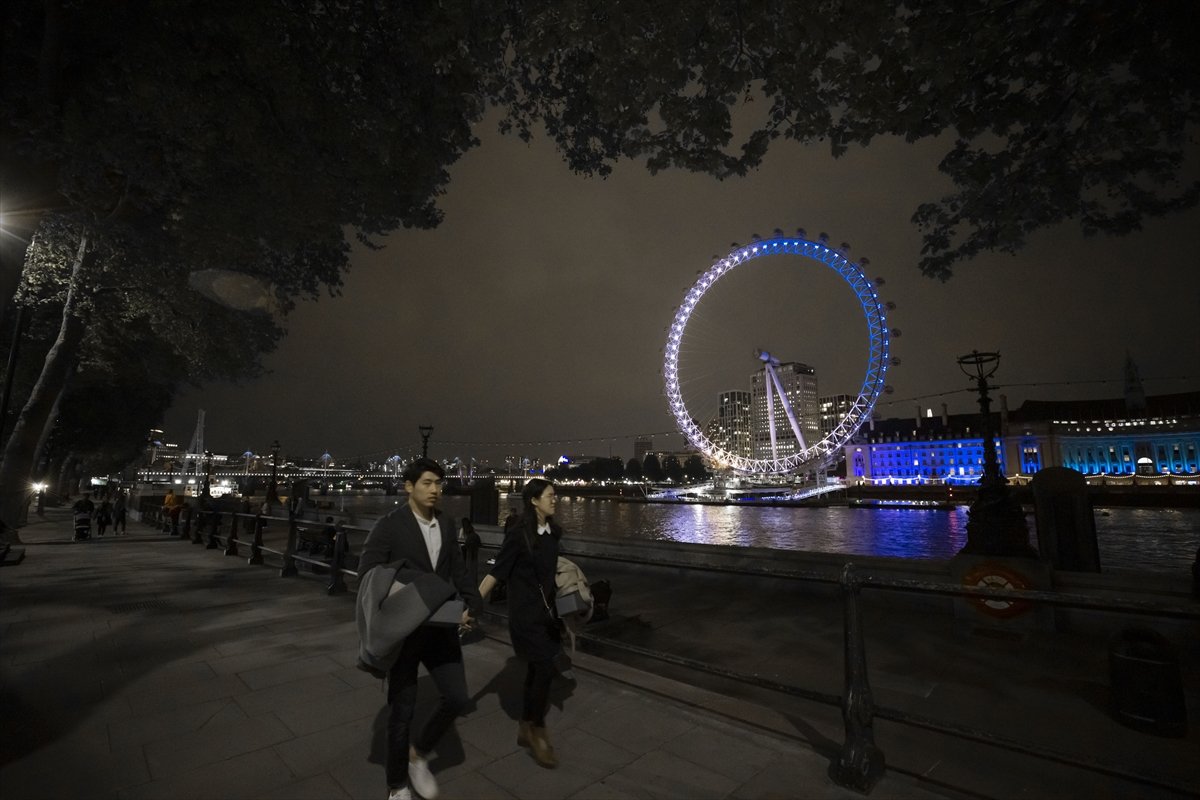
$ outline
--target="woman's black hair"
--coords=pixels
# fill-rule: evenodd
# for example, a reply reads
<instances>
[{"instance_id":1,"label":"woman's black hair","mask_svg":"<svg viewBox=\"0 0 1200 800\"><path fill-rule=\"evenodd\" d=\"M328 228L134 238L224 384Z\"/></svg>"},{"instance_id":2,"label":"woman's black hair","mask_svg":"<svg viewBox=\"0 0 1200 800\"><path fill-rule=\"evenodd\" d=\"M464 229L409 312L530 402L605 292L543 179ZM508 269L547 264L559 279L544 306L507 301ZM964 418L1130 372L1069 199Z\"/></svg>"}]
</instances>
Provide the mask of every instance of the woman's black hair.
<instances>
[{"instance_id":1,"label":"woman's black hair","mask_svg":"<svg viewBox=\"0 0 1200 800\"><path fill-rule=\"evenodd\" d=\"M530 549L536 546L537 538L537 513L533 506L533 501L542 496L546 489L553 487L553 482L540 478L533 478L526 483L522 491L522 514L518 524L527 545ZM553 521L552 517L547 517L547 521L550 525L552 534L556 539L561 537L562 531Z\"/></svg>"}]
</instances>

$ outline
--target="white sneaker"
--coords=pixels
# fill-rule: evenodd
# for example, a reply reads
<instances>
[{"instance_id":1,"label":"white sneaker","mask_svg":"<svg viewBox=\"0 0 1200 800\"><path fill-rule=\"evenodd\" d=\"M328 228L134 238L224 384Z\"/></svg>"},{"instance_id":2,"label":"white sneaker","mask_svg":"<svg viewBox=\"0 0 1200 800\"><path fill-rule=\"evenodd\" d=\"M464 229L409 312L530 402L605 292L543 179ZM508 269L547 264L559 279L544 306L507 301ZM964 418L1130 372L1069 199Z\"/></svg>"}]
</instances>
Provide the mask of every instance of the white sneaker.
<instances>
[{"instance_id":1,"label":"white sneaker","mask_svg":"<svg viewBox=\"0 0 1200 800\"><path fill-rule=\"evenodd\" d=\"M412 795L410 790L407 786L402 788L390 790L388 800L412 800Z\"/></svg>"},{"instance_id":2,"label":"white sneaker","mask_svg":"<svg viewBox=\"0 0 1200 800\"><path fill-rule=\"evenodd\" d=\"M410 758L408 770L410 786L425 800L435 800L438 795L438 784L430 770L426 759L420 757Z\"/></svg>"}]
</instances>

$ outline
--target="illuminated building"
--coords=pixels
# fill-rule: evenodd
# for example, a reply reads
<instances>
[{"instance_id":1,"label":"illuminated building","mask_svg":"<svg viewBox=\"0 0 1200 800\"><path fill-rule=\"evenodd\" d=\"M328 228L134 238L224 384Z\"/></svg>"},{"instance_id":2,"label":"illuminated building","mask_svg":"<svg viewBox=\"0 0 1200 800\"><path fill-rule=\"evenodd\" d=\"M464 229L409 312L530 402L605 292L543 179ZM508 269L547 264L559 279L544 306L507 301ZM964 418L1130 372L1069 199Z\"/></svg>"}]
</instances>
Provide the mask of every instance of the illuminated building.
<instances>
[{"instance_id":1,"label":"illuminated building","mask_svg":"<svg viewBox=\"0 0 1200 800\"><path fill-rule=\"evenodd\" d=\"M710 440L735 456L752 457L752 394L746 391L728 391L718 394L718 409L713 430Z\"/></svg>"},{"instance_id":2,"label":"illuminated building","mask_svg":"<svg viewBox=\"0 0 1200 800\"><path fill-rule=\"evenodd\" d=\"M820 425L821 435L825 436L832 432L837 425L848 415L857 397L843 394L820 397L819 402Z\"/></svg>"},{"instance_id":3,"label":"illuminated building","mask_svg":"<svg viewBox=\"0 0 1200 800\"><path fill-rule=\"evenodd\" d=\"M817 377L813 368L799 362L783 362L774 368L779 381L779 392L770 392L768 385L769 378L767 366L751 375L751 405L753 458L784 458L798 452L798 441L789 424L780 422L788 419L789 411L781 400L780 393L786 398L786 404L794 414L806 444L810 446L821 439L820 418L817 393ZM774 453L771 438L771 420L775 421ZM774 406L773 415L766 402L769 396Z\"/></svg>"},{"instance_id":4,"label":"illuminated building","mask_svg":"<svg viewBox=\"0 0 1200 800\"><path fill-rule=\"evenodd\" d=\"M1003 395L993 424L999 432L996 454L1003 475L1022 482L1041 469L1053 466L1069 467L1091 477L1186 476L1200 480L1200 392L1143 397L1140 404L1131 404L1127 398L1075 401L1027 401L1010 413ZM845 447L847 482L893 485L939 483L976 483L983 470L983 450L978 414L948 415L943 404L942 415L897 419L874 420L861 430L858 439Z\"/></svg>"}]
</instances>

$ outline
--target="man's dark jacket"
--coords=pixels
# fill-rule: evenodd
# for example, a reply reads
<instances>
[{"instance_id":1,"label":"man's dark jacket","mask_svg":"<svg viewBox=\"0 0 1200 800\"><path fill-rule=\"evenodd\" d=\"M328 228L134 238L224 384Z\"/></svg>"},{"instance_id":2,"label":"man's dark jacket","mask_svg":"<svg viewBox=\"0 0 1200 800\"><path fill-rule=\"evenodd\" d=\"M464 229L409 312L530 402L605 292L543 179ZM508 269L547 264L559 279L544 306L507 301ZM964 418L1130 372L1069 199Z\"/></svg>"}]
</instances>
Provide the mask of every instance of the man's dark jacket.
<instances>
[{"instance_id":1,"label":"man's dark jacket","mask_svg":"<svg viewBox=\"0 0 1200 800\"><path fill-rule=\"evenodd\" d=\"M466 567L457 539L458 531L453 519L436 511L442 542L437 565L431 564L425 539L412 509L406 504L379 519L369 533L359 559L358 572L361 577L374 567L383 564L402 566L397 562L407 562L404 566L434 573L455 587L465 604L475 612L483 606L476 586L473 582Z\"/></svg>"}]
</instances>

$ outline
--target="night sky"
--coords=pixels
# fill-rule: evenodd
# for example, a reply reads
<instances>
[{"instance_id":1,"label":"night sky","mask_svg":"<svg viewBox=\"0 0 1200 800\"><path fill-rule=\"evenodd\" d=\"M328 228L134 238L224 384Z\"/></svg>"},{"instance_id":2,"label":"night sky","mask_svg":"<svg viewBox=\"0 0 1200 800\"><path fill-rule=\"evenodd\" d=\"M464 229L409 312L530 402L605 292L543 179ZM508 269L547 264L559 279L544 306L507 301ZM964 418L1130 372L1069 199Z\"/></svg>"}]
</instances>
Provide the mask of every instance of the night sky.
<instances>
[{"instance_id":1,"label":"night sky","mask_svg":"<svg viewBox=\"0 0 1200 800\"><path fill-rule=\"evenodd\" d=\"M920 235L909 220L919 202L935 199L951 187L935 168L946 140L910 144L884 138L835 160L824 146L778 142L759 171L728 181L675 171L652 176L636 162L621 162L607 180L574 176L545 138L530 143L490 133L496 125L488 120L478 129L483 143L452 168L443 224L433 231L397 231L379 252L357 247L342 296L303 304L288 318L289 336L267 360L268 376L240 386L216 384L183 394L165 418L166 440L187 446L200 407L207 412L206 446L217 453L264 452L277 437L289 458L377 459L418 452L420 424L432 424L431 456L501 460L506 454L548 459L563 453L630 458L635 435L653 433L657 449L682 447L663 396L659 364L667 327L686 290L716 257L775 229L829 234L830 244L850 243L850 259L869 258L868 275L885 278L879 296L898 305L888 322L902 331L891 347L903 363L887 373L894 390L876 412L879 417L913 416L917 406L960 413L974 410L974 397L954 358L975 349L1002 353L997 379L1012 408L1024 400L1120 396L1126 351L1140 367L1148 395L1200 389L1200 270L1200 210L1146 223L1145 231L1125 238L1085 237L1071 224L1037 233L1019 255L991 254L960 265L949 283L925 278L917 269ZM722 278L689 324L681 373L686 401L703 423L721 389L748 389L755 347L817 368L821 394L858 393L867 354L866 325L850 289L827 268L795 256L755 260Z\"/></svg>"}]
</instances>

